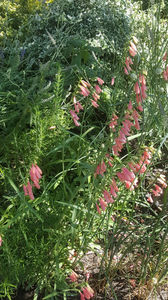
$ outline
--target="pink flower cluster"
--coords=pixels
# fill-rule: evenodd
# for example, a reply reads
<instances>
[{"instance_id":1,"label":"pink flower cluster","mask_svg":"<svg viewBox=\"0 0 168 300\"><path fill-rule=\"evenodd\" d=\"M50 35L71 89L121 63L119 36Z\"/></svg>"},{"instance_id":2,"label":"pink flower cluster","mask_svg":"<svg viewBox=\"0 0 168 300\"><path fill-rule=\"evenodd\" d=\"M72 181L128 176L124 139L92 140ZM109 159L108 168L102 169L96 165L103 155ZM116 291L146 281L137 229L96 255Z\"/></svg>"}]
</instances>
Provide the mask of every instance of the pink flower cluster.
<instances>
[{"instance_id":1,"label":"pink flower cluster","mask_svg":"<svg viewBox=\"0 0 168 300\"><path fill-rule=\"evenodd\" d=\"M105 163L104 160L97 166L94 176L95 176L95 179L97 175L102 175L103 177L104 172L105 174L106 168L107 168Z\"/></svg>"},{"instance_id":2,"label":"pink flower cluster","mask_svg":"<svg viewBox=\"0 0 168 300\"><path fill-rule=\"evenodd\" d=\"M72 272L69 276L69 277L71 281L72 282L76 282L78 280L78 276L76 272L72 271Z\"/></svg>"},{"instance_id":3,"label":"pink flower cluster","mask_svg":"<svg viewBox=\"0 0 168 300\"><path fill-rule=\"evenodd\" d=\"M122 184L124 181L126 189L134 190L135 187L137 187L138 181L138 179L136 175L139 175L145 173L146 169L146 165L149 165L151 160L151 152L146 149L140 158L139 162L137 163L129 162L128 164L128 168L129 166L130 170L126 167L122 168L121 172L117 172L116 174L118 178ZM106 188L102 193L103 195L104 196L99 198L99 206L96 202L96 207L99 214L101 214L101 208L104 212L109 203L114 203L114 200L117 196L118 191L119 193L119 189L114 178L112 178L112 182L109 187L109 192Z\"/></svg>"},{"instance_id":4,"label":"pink flower cluster","mask_svg":"<svg viewBox=\"0 0 168 300\"><path fill-rule=\"evenodd\" d=\"M151 152L146 149L140 159L138 163L129 162L128 165L131 170L131 171L127 168L123 167L122 170L122 172L118 172L117 175L120 181L125 183L126 188L132 190L134 190L134 187L137 187L137 184L138 180L135 175L137 172L139 175L146 172L146 165L149 165L150 163L151 156Z\"/></svg>"},{"instance_id":5,"label":"pink flower cluster","mask_svg":"<svg viewBox=\"0 0 168 300\"><path fill-rule=\"evenodd\" d=\"M131 56L128 56L125 61L125 63L126 67L124 67L124 71L126 75L129 75L129 71L131 71L132 70L130 66L130 64L133 64L133 62L131 58L129 57Z\"/></svg>"},{"instance_id":6,"label":"pink flower cluster","mask_svg":"<svg viewBox=\"0 0 168 300\"><path fill-rule=\"evenodd\" d=\"M114 203L114 198L118 197L117 196L117 194L116 194L119 190L115 181L113 177L112 180L112 181L109 187L109 191L105 190L102 192L104 199L101 197L100 196L99 201L100 207L96 202L96 207L99 214L101 214L101 210L102 209L104 212L106 208L109 203ZM101 209L100 208L101 207Z\"/></svg>"},{"instance_id":7,"label":"pink flower cluster","mask_svg":"<svg viewBox=\"0 0 168 300\"><path fill-rule=\"evenodd\" d=\"M90 286L86 286L88 287L82 288L82 291L83 293L80 292L80 294L81 300L85 300L85 299L89 300L90 299L94 296L94 292L92 288Z\"/></svg>"},{"instance_id":8,"label":"pink flower cluster","mask_svg":"<svg viewBox=\"0 0 168 300\"><path fill-rule=\"evenodd\" d=\"M92 288L90 287L88 283L87 282L87 286L83 288L82 287L82 292L80 292L80 296L81 300L90 299L94 296L94 292ZM77 282L78 278L77 272L76 274L73 270L69 277L72 283L73 282ZM86 279L87 281L89 277L89 273L87 273L86 275Z\"/></svg>"},{"instance_id":9,"label":"pink flower cluster","mask_svg":"<svg viewBox=\"0 0 168 300\"><path fill-rule=\"evenodd\" d=\"M163 77L165 81L168 81L168 65L167 65L165 70L163 72Z\"/></svg>"},{"instance_id":10,"label":"pink flower cluster","mask_svg":"<svg viewBox=\"0 0 168 300\"><path fill-rule=\"evenodd\" d=\"M130 55L133 57L137 54L137 49L135 45L132 41L130 41L130 45L129 50Z\"/></svg>"},{"instance_id":11,"label":"pink flower cluster","mask_svg":"<svg viewBox=\"0 0 168 300\"><path fill-rule=\"evenodd\" d=\"M121 182L125 182L125 184L126 188L132 190L134 189L134 185L138 184L137 183L137 180L135 180L135 173L134 175L133 171L129 171L127 168L123 167L122 170L122 172L118 172L117 175L119 179Z\"/></svg>"},{"instance_id":12,"label":"pink flower cluster","mask_svg":"<svg viewBox=\"0 0 168 300\"><path fill-rule=\"evenodd\" d=\"M130 65L134 64L133 63L133 62L130 56L126 57L124 69L124 73L127 75L129 75L129 71L130 71L132 70ZM133 58L137 53L137 48L133 42L131 41L130 42L129 53Z\"/></svg>"},{"instance_id":13,"label":"pink flower cluster","mask_svg":"<svg viewBox=\"0 0 168 300\"><path fill-rule=\"evenodd\" d=\"M3 242L1 235L0 237L0 246L2 246L2 242Z\"/></svg>"},{"instance_id":14,"label":"pink flower cluster","mask_svg":"<svg viewBox=\"0 0 168 300\"><path fill-rule=\"evenodd\" d=\"M92 94L93 99L91 99L92 106L96 107L95 108L99 107L99 104L97 103L100 97L100 95L99 95L102 91L102 90L99 85L103 85L104 81L101 78L97 77L97 80L98 84L96 84L92 93ZM80 123L78 122L79 118L77 114L81 110L83 110L81 103L76 101L76 97L73 98L74 106L75 110L70 110L70 113L74 122L74 123L76 126L80 126ZM88 89L91 88L92 88L90 83L86 81L82 80L81 81L79 85L79 89L80 89L79 93L85 97L88 97L91 93L92 92Z\"/></svg>"},{"instance_id":15,"label":"pink flower cluster","mask_svg":"<svg viewBox=\"0 0 168 300\"><path fill-rule=\"evenodd\" d=\"M42 172L40 168L39 168L37 164L32 164L32 166L29 173L30 175L31 180L33 184L29 183L31 182L29 180L26 187L26 185L23 185L23 188L25 196L30 196L28 197L32 200L34 200L34 194L33 196L32 186L34 186L38 189L40 189L39 180L40 179L42 178Z\"/></svg>"},{"instance_id":16,"label":"pink flower cluster","mask_svg":"<svg viewBox=\"0 0 168 300\"><path fill-rule=\"evenodd\" d=\"M138 107L137 108L141 111L143 111L142 102L147 97L146 90L147 90L145 76L140 74L139 77L139 81L136 82L134 86L134 90L136 95L136 101L138 105Z\"/></svg>"},{"instance_id":17,"label":"pink flower cluster","mask_svg":"<svg viewBox=\"0 0 168 300\"><path fill-rule=\"evenodd\" d=\"M117 124L117 120L118 118L116 114L113 114L113 116L109 125L109 127L113 130L111 131L115 132L115 127Z\"/></svg>"},{"instance_id":18,"label":"pink flower cluster","mask_svg":"<svg viewBox=\"0 0 168 300\"><path fill-rule=\"evenodd\" d=\"M154 185L154 189L152 189L151 193L152 191L152 193L155 197L159 197L162 193L163 195L163 189L167 187L167 185L165 181L165 179L163 175L160 175L159 179L158 177L157 179L158 183L163 187L161 187L157 184ZM151 195L152 194L147 194L147 201L151 203L153 203L153 199Z\"/></svg>"},{"instance_id":19,"label":"pink flower cluster","mask_svg":"<svg viewBox=\"0 0 168 300\"><path fill-rule=\"evenodd\" d=\"M118 156L120 151L122 151L123 147L127 140L126 141L126 137L130 135L131 127L135 127L138 131L140 128L138 119L140 117L138 113L135 109L133 111L132 109L132 105L131 100L128 105L128 110L130 111L126 113L124 119L122 123L123 126L121 128L119 132L118 137L116 137L114 141L116 143L112 146L113 154L117 156ZM117 126L113 118L109 126L111 127L114 132L114 126ZM130 122L132 121L133 119L135 123Z\"/></svg>"},{"instance_id":20,"label":"pink flower cluster","mask_svg":"<svg viewBox=\"0 0 168 300\"><path fill-rule=\"evenodd\" d=\"M99 95L102 91L102 90L99 85L100 85L103 85L104 83L104 82L101 78L97 77L98 85L95 85L94 90L92 94L93 99L91 99L92 106L93 105L96 109L99 106L97 102L100 97ZM92 92L88 89L91 88L91 84L83 80L81 80L81 85L79 85L80 90L80 94L81 94L85 97L90 96L88 95Z\"/></svg>"}]
</instances>

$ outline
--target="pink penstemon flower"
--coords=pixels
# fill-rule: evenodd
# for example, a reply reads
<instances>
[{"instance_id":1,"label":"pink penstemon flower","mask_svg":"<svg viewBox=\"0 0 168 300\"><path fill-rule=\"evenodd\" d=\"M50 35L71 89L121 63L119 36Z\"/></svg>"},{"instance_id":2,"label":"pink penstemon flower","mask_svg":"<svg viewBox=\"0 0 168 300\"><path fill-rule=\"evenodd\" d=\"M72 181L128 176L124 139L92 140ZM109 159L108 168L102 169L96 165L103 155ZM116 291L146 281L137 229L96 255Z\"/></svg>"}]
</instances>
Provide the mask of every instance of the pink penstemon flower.
<instances>
[{"instance_id":1,"label":"pink penstemon flower","mask_svg":"<svg viewBox=\"0 0 168 300\"><path fill-rule=\"evenodd\" d=\"M118 187L114 178L112 178L112 183L111 183L114 188L116 192L120 192L119 191Z\"/></svg>"},{"instance_id":2,"label":"pink penstemon flower","mask_svg":"<svg viewBox=\"0 0 168 300\"><path fill-rule=\"evenodd\" d=\"M129 75L129 73L126 67L124 67L124 73L127 75Z\"/></svg>"},{"instance_id":3,"label":"pink penstemon flower","mask_svg":"<svg viewBox=\"0 0 168 300\"><path fill-rule=\"evenodd\" d=\"M81 94L85 97L89 96L90 92L86 87L79 85L80 91L81 89L80 94Z\"/></svg>"},{"instance_id":4,"label":"pink penstemon flower","mask_svg":"<svg viewBox=\"0 0 168 300\"><path fill-rule=\"evenodd\" d=\"M136 52L137 52L137 49L135 45L132 41L130 41L130 45L132 49Z\"/></svg>"},{"instance_id":5,"label":"pink penstemon flower","mask_svg":"<svg viewBox=\"0 0 168 300\"><path fill-rule=\"evenodd\" d=\"M110 185L110 192L115 199L117 196L116 191L115 193L115 188L112 186L114 185Z\"/></svg>"},{"instance_id":6,"label":"pink penstemon flower","mask_svg":"<svg viewBox=\"0 0 168 300\"><path fill-rule=\"evenodd\" d=\"M134 57L137 53L137 49L135 45L132 41L130 41L130 45L129 50L130 55Z\"/></svg>"},{"instance_id":7,"label":"pink penstemon flower","mask_svg":"<svg viewBox=\"0 0 168 300\"><path fill-rule=\"evenodd\" d=\"M28 180L27 188L29 196L31 200L34 200L34 196L32 191L32 187L29 181Z\"/></svg>"},{"instance_id":8,"label":"pink penstemon flower","mask_svg":"<svg viewBox=\"0 0 168 300\"><path fill-rule=\"evenodd\" d=\"M71 281L72 282L76 282L78 280L78 276L76 272L72 271L72 272L69 276L69 277Z\"/></svg>"},{"instance_id":9,"label":"pink penstemon flower","mask_svg":"<svg viewBox=\"0 0 168 300\"><path fill-rule=\"evenodd\" d=\"M112 160L113 162L113 159L108 153L105 155L108 160L108 163L111 168L113 166L111 162Z\"/></svg>"},{"instance_id":10,"label":"pink penstemon flower","mask_svg":"<svg viewBox=\"0 0 168 300\"><path fill-rule=\"evenodd\" d=\"M73 119L74 118L77 120L79 120L79 118L75 112L76 111L70 110L70 113Z\"/></svg>"},{"instance_id":11,"label":"pink penstemon flower","mask_svg":"<svg viewBox=\"0 0 168 300\"><path fill-rule=\"evenodd\" d=\"M96 171L94 176L96 177L98 175L102 175L103 177L104 172L105 172L107 167L106 166L105 162L103 161L97 166Z\"/></svg>"},{"instance_id":12,"label":"pink penstemon flower","mask_svg":"<svg viewBox=\"0 0 168 300\"><path fill-rule=\"evenodd\" d=\"M91 87L91 84L86 81L82 80L81 79L81 83L85 88L90 87Z\"/></svg>"},{"instance_id":13,"label":"pink penstemon flower","mask_svg":"<svg viewBox=\"0 0 168 300\"><path fill-rule=\"evenodd\" d=\"M95 89L97 94L100 94L102 91L102 89L97 85L96 84Z\"/></svg>"},{"instance_id":14,"label":"pink penstemon flower","mask_svg":"<svg viewBox=\"0 0 168 300\"><path fill-rule=\"evenodd\" d=\"M163 189L159 186L156 184L155 185L155 191L153 188L152 192L156 197L160 196L163 192Z\"/></svg>"},{"instance_id":15,"label":"pink penstemon flower","mask_svg":"<svg viewBox=\"0 0 168 300\"><path fill-rule=\"evenodd\" d=\"M103 210L104 212L107 206L107 203L100 197L99 200L102 211Z\"/></svg>"},{"instance_id":16,"label":"pink penstemon flower","mask_svg":"<svg viewBox=\"0 0 168 300\"><path fill-rule=\"evenodd\" d=\"M106 190L104 190L103 193L105 199L107 203L113 203L114 201L114 200L111 196L109 192Z\"/></svg>"},{"instance_id":17,"label":"pink penstemon flower","mask_svg":"<svg viewBox=\"0 0 168 300\"><path fill-rule=\"evenodd\" d=\"M115 78L113 76L111 80L111 84L113 87L115 80Z\"/></svg>"},{"instance_id":18,"label":"pink penstemon flower","mask_svg":"<svg viewBox=\"0 0 168 300\"><path fill-rule=\"evenodd\" d=\"M32 191L32 187L29 181L28 182L27 186L23 185L24 192L25 196L29 196L31 200L34 200L34 196Z\"/></svg>"},{"instance_id":19,"label":"pink penstemon flower","mask_svg":"<svg viewBox=\"0 0 168 300\"><path fill-rule=\"evenodd\" d=\"M146 195L147 197L147 201L152 204L153 202L153 200L151 194Z\"/></svg>"},{"instance_id":20,"label":"pink penstemon flower","mask_svg":"<svg viewBox=\"0 0 168 300\"><path fill-rule=\"evenodd\" d=\"M163 57L163 61L166 61L167 59L167 51L166 51Z\"/></svg>"},{"instance_id":21,"label":"pink penstemon flower","mask_svg":"<svg viewBox=\"0 0 168 300\"><path fill-rule=\"evenodd\" d=\"M163 77L165 81L168 81L168 64L166 68L163 72Z\"/></svg>"},{"instance_id":22,"label":"pink penstemon flower","mask_svg":"<svg viewBox=\"0 0 168 300\"><path fill-rule=\"evenodd\" d=\"M97 80L100 85L103 85L104 83L104 82L101 78L97 77Z\"/></svg>"},{"instance_id":23,"label":"pink penstemon flower","mask_svg":"<svg viewBox=\"0 0 168 300\"><path fill-rule=\"evenodd\" d=\"M134 90L136 94L140 94L140 89L139 82L137 81L134 86Z\"/></svg>"},{"instance_id":24,"label":"pink penstemon flower","mask_svg":"<svg viewBox=\"0 0 168 300\"><path fill-rule=\"evenodd\" d=\"M84 294L80 292L80 300L85 300L85 298Z\"/></svg>"},{"instance_id":25,"label":"pink penstemon flower","mask_svg":"<svg viewBox=\"0 0 168 300\"><path fill-rule=\"evenodd\" d=\"M2 246L2 242L3 242L1 235L0 237L0 248Z\"/></svg>"},{"instance_id":26,"label":"pink penstemon flower","mask_svg":"<svg viewBox=\"0 0 168 300\"><path fill-rule=\"evenodd\" d=\"M80 124L74 117L73 119L75 126L80 126Z\"/></svg>"},{"instance_id":27,"label":"pink penstemon flower","mask_svg":"<svg viewBox=\"0 0 168 300\"><path fill-rule=\"evenodd\" d=\"M27 186L23 185L23 188L25 196L26 196L30 195L28 193Z\"/></svg>"},{"instance_id":28,"label":"pink penstemon flower","mask_svg":"<svg viewBox=\"0 0 168 300\"><path fill-rule=\"evenodd\" d=\"M94 295L94 291L93 290L90 286L86 286L88 287L82 288L82 289L84 296L87 300L91 299Z\"/></svg>"},{"instance_id":29,"label":"pink penstemon flower","mask_svg":"<svg viewBox=\"0 0 168 300\"><path fill-rule=\"evenodd\" d=\"M92 96L95 102L96 101L100 98L100 97L95 91L92 95Z\"/></svg>"},{"instance_id":30,"label":"pink penstemon flower","mask_svg":"<svg viewBox=\"0 0 168 300\"><path fill-rule=\"evenodd\" d=\"M130 55L133 57L138 53L131 47L130 46L129 51Z\"/></svg>"},{"instance_id":31,"label":"pink penstemon flower","mask_svg":"<svg viewBox=\"0 0 168 300\"><path fill-rule=\"evenodd\" d=\"M128 110L132 111L133 106L132 105L132 101L130 99L128 106Z\"/></svg>"},{"instance_id":32,"label":"pink penstemon flower","mask_svg":"<svg viewBox=\"0 0 168 300\"><path fill-rule=\"evenodd\" d=\"M96 101L92 100L91 99L92 106L96 107L95 108L99 107L98 103Z\"/></svg>"},{"instance_id":33,"label":"pink penstemon flower","mask_svg":"<svg viewBox=\"0 0 168 300\"><path fill-rule=\"evenodd\" d=\"M97 211L100 215L101 213L101 212L100 208L96 202L96 205Z\"/></svg>"},{"instance_id":34,"label":"pink penstemon flower","mask_svg":"<svg viewBox=\"0 0 168 300\"><path fill-rule=\"evenodd\" d=\"M118 117L117 118L116 114L113 114L113 116L109 125L109 127L113 130L111 131L115 132L115 126L117 125L117 121Z\"/></svg>"},{"instance_id":35,"label":"pink penstemon flower","mask_svg":"<svg viewBox=\"0 0 168 300\"><path fill-rule=\"evenodd\" d=\"M131 69L130 64L133 64L132 59L128 56L125 61L125 65L126 65L128 71L132 70Z\"/></svg>"}]
</instances>

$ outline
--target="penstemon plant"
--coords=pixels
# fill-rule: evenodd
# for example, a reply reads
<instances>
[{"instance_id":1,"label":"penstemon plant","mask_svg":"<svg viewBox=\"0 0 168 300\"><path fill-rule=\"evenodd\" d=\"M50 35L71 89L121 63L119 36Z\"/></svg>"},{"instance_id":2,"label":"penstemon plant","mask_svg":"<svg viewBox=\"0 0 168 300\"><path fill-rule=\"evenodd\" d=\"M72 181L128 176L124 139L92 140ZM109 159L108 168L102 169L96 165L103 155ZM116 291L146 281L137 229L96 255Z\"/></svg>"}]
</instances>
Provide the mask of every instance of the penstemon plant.
<instances>
[{"instance_id":1,"label":"penstemon plant","mask_svg":"<svg viewBox=\"0 0 168 300\"><path fill-rule=\"evenodd\" d=\"M42 66L38 80L31 86L32 90L26 96L18 85L12 95L4 94L7 105L12 103L22 95L23 119L18 121L16 127L10 132L11 127L5 118L2 125L6 128L6 133L0 172L2 183L1 190L5 195L0 207L2 216L0 222L0 254L1 260L0 281L0 297L11 299L14 289L21 286L28 289L35 286L35 300L41 292L44 299L56 299L73 295L85 299L92 299L97 293L94 283L94 275L89 273L82 260L90 250L102 258L99 267L99 283L103 275L105 287L110 286L112 295L115 296L112 282L120 272L125 272L129 284L136 289L143 285L156 286L167 277L167 189L166 174L159 169L155 171L167 138L166 125L159 122L152 127L154 117L158 118L160 111L164 111L164 121L167 107L166 101L161 101L161 110L157 112L156 99L151 97L155 94L155 83L151 84L150 69L145 69L141 44L134 35L126 48L124 57L117 73L112 74L109 82L99 74L94 78L85 76L79 79L76 85L71 86L67 96L64 90L64 72L58 63L56 67L56 78L47 86L44 75L48 66ZM165 92L168 79L167 54L165 45L157 62L155 81ZM36 93L36 82L40 87ZM33 103L28 100L32 95ZM160 137L159 143L155 136ZM160 133L156 130L160 126ZM13 87L13 81L9 81Z\"/></svg>"}]
</instances>

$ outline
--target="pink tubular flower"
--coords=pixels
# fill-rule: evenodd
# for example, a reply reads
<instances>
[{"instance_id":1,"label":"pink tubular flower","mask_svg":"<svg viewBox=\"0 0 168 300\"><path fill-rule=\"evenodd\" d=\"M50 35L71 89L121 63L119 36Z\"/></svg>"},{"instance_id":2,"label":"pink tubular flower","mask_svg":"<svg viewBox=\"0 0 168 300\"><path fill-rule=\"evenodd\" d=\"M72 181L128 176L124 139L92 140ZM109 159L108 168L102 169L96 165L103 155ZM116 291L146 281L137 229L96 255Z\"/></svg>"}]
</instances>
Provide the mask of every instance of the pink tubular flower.
<instances>
[{"instance_id":1,"label":"pink tubular flower","mask_svg":"<svg viewBox=\"0 0 168 300\"><path fill-rule=\"evenodd\" d=\"M130 45L132 49L136 52L137 52L137 49L135 45L132 41L130 41Z\"/></svg>"},{"instance_id":2,"label":"pink tubular flower","mask_svg":"<svg viewBox=\"0 0 168 300\"><path fill-rule=\"evenodd\" d=\"M93 99L96 101L101 97L96 93L94 92L92 95Z\"/></svg>"},{"instance_id":3,"label":"pink tubular flower","mask_svg":"<svg viewBox=\"0 0 168 300\"><path fill-rule=\"evenodd\" d=\"M143 110L143 108L140 104L138 107L137 105L137 109L142 112Z\"/></svg>"},{"instance_id":4,"label":"pink tubular flower","mask_svg":"<svg viewBox=\"0 0 168 300\"><path fill-rule=\"evenodd\" d=\"M126 67L124 67L124 73L127 75L129 75L129 73Z\"/></svg>"},{"instance_id":5,"label":"pink tubular flower","mask_svg":"<svg viewBox=\"0 0 168 300\"><path fill-rule=\"evenodd\" d=\"M152 192L157 198L159 196L163 193L163 189L161 188L156 184L155 185L155 190L152 190Z\"/></svg>"},{"instance_id":6,"label":"pink tubular flower","mask_svg":"<svg viewBox=\"0 0 168 300\"><path fill-rule=\"evenodd\" d=\"M79 118L75 112L76 111L70 110L70 113L73 119L74 118L77 120L79 120Z\"/></svg>"},{"instance_id":7,"label":"pink tubular flower","mask_svg":"<svg viewBox=\"0 0 168 300\"><path fill-rule=\"evenodd\" d=\"M134 86L134 90L136 94L140 94L140 89L138 81L137 81Z\"/></svg>"},{"instance_id":8,"label":"pink tubular flower","mask_svg":"<svg viewBox=\"0 0 168 300\"><path fill-rule=\"evenodd\" d=\"M132 103L130 99L128 106L128 110L132 110L133 106L132 108Z\"/></svg>"},{"instance_id":9,"label":"pink tubular flower","mask_svg":"<svg viewBox=\"0 0 168 300\"><path fill-rule=\"evenodd\" d=\"M132 70L131 69L130 64L133 64L132 59L128 56L125 61L125 65L126 65L128 71Z\"/></svg>"},{"instance_id":10,"label":"pink tubular flower","mask_svg":"<svg viewBox=\"0 0 168 300\"><path fill-rule=\"evenodd\" d=\"M100 174L101 175L103 176L104 172L105 172L107 167L106 166L103 160L102 163L99 164L96 169L95 176L95 177Z\"/></svg>"},{"instance_id":11,"label":"pink tubular flower","mask_svg":"<svg viewBox=\"0 0 168 300\"><path fill-rule=\"evenodd\" d=\"M28 193L27 186L23 185L23 188L25 196L28 196Z\"/></svg>"},{"instance_id":12,"label":"pink tubular flower","mask_svg":"<svg viewBox=\"0 0 168 300\"><path fill-rule=\"evenodd\" d=\"M80 91L81 89L80 94L81 94L85 97L89 96L90 92L86 87L79 85Z\"/></svg>"},{"instance_id":13,"label":"pink tubular flower","mask_svg":"<svg viewBox=\"0 0 168 300\"><path fill-rule=\"evenodd\" d=\"M117 195L113 186L111 184L110 187L110 192L115 199L117 196Z\"/></svg>"},{"instance_id":14,"label":"pink tubular flower","mask_svg":"<svg viewBox=\"0 0 168 300\"><path fill-rule=\"evenodd\" d=\"M104 82L101 78L97 77L97 80L100 85L103 85L104 83Z\"/></svg>"},{"instance_id":15,"label":"pink tubular flower","mask_svg":"<svg viewBox=\"0 0 168 300\"><path fill-rule=\"evenodd\" d=\"M42 172L40 168L36 165L31 164L33 165L32 166L30 170L30 177L34 184L36 183L38 185L35 187L40 188L38 184L39 180L40 178L41 180L42 175L41 177Z\"/></svg>"},{"instance_id":16,"label":"pink tubular flower","mask_svg":"<svg viewBox=\"0 0 168 300\"><path fill-rule=\"evenodd\" d=\"M113 162L113 159L108 153L105 155L108 160L108 163L111 168L113 166L111 162L112 160Z\"/></svg>"},{"instance_id":17,"label":"pink tubular flower","mask_svg":"<svg viewBox=\"0 0 168 300\"><path fill-rule=\"evenodd\" d=\"M131 47L130 46L129 51L130 55L133 57L138 53Z\"/></svg>"},{"instance_id":18,"label":"pink tubular flower","mask_svg":"<svg viewBox=\"0 0 168 300\"><path fill-rule=\"evenodd\" d=\"M153 200L150 194L148 195L146 196L148 196L147 201L152 204L153 202Z\"/></svg>"},{"instance_id":19,"label":"pink tubular flower","mask_svg":"<svg viewBox=\"0 0 168 300\"><path fill-rule=\"evenodd\" d=\"M166 68L163 72L163 77L165 81L168 81L168 64Z\"/></svg>"},{"instance_id":20,"label":"pink tubular flower","mask_svg":"<svg viewBox=\"0 0 168 300\"><path fill-rule=\"evenodd\" d=\"M147 89L146 85L142 83L141 88L141 90L142 98L145 99L147 98L146 89Z\"/></svg>"},{"instance_id":21,"label":"pink tubular flower","mask_svg":"<svg viewBox=\"0 0 168 300\"><path fill-rule=\"evenodd\" d=\"M101 88L97 85L96 84L95 89L97 94L100 94L102 92Z\"/></svg>"},{"instance_id":22,"label":"pink tubular flower","mask_svg":"<svg viewBox=\"0 0 168 300\"><path fill-rule=\"evenodd\" d=\"M79 110L83 110L83 107L80 102L77 102L77 104L79 108Z\"/></svg>"},{"instance_id":23,"label":"pink tubular flower","mask_svg":"<svg viewBox=\"0 0 168 300\"><path fill-rule=\"evenodd\" d=\"M114 113L113 116L109 125L110 129L111 127L113 132L115 131L115 127L117 124L117 120L118 118Z\"/></svg>"},{"instance_id":24,"label":"pink tubular flower","mask_svg":"<svg viewBox=\"0 0 168 300\"><path fill-rule=\"evenodd\" d=\"M80 126L80 124L74 117L73 119L74 123L76 126Z\"/></svg>"},{"instance_id":25,"label":"pink tubular flower","mask_svg":"<svg viewBox=\"0 0 168 300\"><path fill-rule=\"evenodd\" d=\"M116 182L114 178L112 178L112 185L117 193L118 191L119 193L119 190L117 186Z\"/></svg>"},{"instance_id":26,"label":"pink tubular flower","mask_svg":"<svg viewBox=\"0 0 168 300\"><path fill-rule=\"evenodd\" d=\"M97 211L100 215L101 213L101 211L97 203L96 204Z\"/></svg>"},{"instance_id":27,"label":"pink tubular flower","mask_svg":"<svg viewBox=\"0 0 168 300\"><path fill-rule=\"evenodd\" d=\"M106 189L105 191L104 189L103 194L105 199L107 203L113 203L114 201L114 200Z\"/></svg>"},{"instance_id":28,"label":"pink tubular flower","mask_svg":"<svg viewBox=\"0 0 168 300\"><path fill-rule=\"evenodd\" d=\"M100 197L99 201L100 203L101 208L104 212L107 206L107 203Z\"/></svg>"},{"instance_id":29,"label":"pink tubular flower","mask_svg":"<svg viewBox=\"0 0 168 300\"><path fill-rule=\"evenodd\" d=\"M99 107L98 103L96 101L92 100L91 99L92 105L93 106L96 108Z\"/></svg>"},{"instance_id":30,"label":"pink tubular flower","mask_svg":"<svg viewBox=\"0 0 168 300\"><path fill-rule=\"evenodd\" d=\"M83 80L81 80L81 83L85 88L90 87L91 87L91 84Z\"/></svg>"},{"instance_id":31,"label":"pink tubular flower","mask_svg":"<svg viewBox=\"0 0 168 300\"><path fill-rule=\"evenodd\" d=\"M113 87L115 79L113 76L111 80L111 84Z\"/></svg>"},{"instance_id":32,"label":"pink tubular flower","mask_svg":"<svg viewBox=\"0 0 168 300\"><path fill-rule=\"evenodd\" d=\"M80 292L80 300L85 300L85 299L84 295Z\"/></svg>"},{"instance_id":33,"label":"pink tubular flower","mask_svg":"<svg viewBox=\"0 0 168 300\"><path fill-rule=\"evenodd\" d=\"M78 278L78 274L77 276L76 272L72 271L72 272L69 276L69 277L71 281L72 282L76 282Z\"/></svg>"},{"instance_id":34,"label":"pink tubular flower","mask_svg":"<svg viewBox=\"0 0 168 300\"><path fill-rule=\"evenodd\" d=\"M78 106L75 102L74 106L76 114L77 113L79 113L79 111L80 111Z\"/></svg>"},{"instance_id":35,"label":"pink tubular flower","mask_svg":"<svg viewBox=\"0 0 168 300\"><path fill-rule=\"evenodd\" d=\"M82 289L84 296L87 300L91 299L94 295L94 291L92 290L90 286L86 286L88 287Z\"/></svg>"},{"instance_id":36,"label":"pink tubular flower","mask_svg":"<svg viewBox=\"0 0 168 300\"><path fill-rule=\"evenodd\" d=\"M2 246L2 242L3 242L1 235L0 237L0 246Z\"/></svg>"},{"instance_id":37,"label":"pink tubular flower","mask_svg":"<svg viewBox=\"0 0 168 300\"><path fill-rule=\"evenodd\" d=\"M166 51L163 57L163 60L166 61L167 59L167 53Z\"/></svg>"},{"instance_id":38,"label":"pink tubular flower","mask_svg":"<svg viewBox=\"0 0 168 300\"><path fill-rule=\"evenodd\" d=\"M28 180L27 188L29 196L31 200L34 200L34 196L32 191L32 187L29 181Z\"/></svg>"},{"instance_id":39,"label":"pink tubular flower","mask_svg":"<svg viewBox=\"0 0 168 300\"><path fill-rule=\"evenodd\" d=\"M130 172L127 168L123 167L122 170L121 174L119 171L117 174L117 175L121 182L122 181L128 181L133 182L135 178L135 174L131 171Z\"/></svg>"}]
</instances>

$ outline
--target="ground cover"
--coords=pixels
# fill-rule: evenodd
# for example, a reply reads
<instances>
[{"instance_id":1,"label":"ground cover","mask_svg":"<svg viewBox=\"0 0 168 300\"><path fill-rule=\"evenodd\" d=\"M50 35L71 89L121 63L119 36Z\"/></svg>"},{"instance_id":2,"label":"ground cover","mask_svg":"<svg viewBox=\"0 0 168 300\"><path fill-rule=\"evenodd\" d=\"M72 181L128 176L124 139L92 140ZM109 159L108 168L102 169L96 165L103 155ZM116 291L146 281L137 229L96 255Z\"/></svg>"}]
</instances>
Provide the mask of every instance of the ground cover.
<instances>
[{"instance_id":1,"label":"ground cover","mask_svg":"<svg viewBox=\"0 0 168 300\"><path fill-rule=\"evenodd\" d=\"M1 259L0 280L0 295L2 299L18 299L26 297L32 299L151 299L155 297L167 299L167 287L166 283L168 266L167 186L168 86L166 3L149 3L147 10L138 2L130 1L107 1L102 5L101 1L81 1L77 3L73 1L44 1L30 2L18 1L12 7L12 1L4 1L6 11L0 14L3 21L0 44L1 81L0 86L0 137L1 141L0 160L0 192L1 196L0 213L0 255ZM13 24L16 16L18 21L16 30Z\"/></svg>"}]
</instances>

